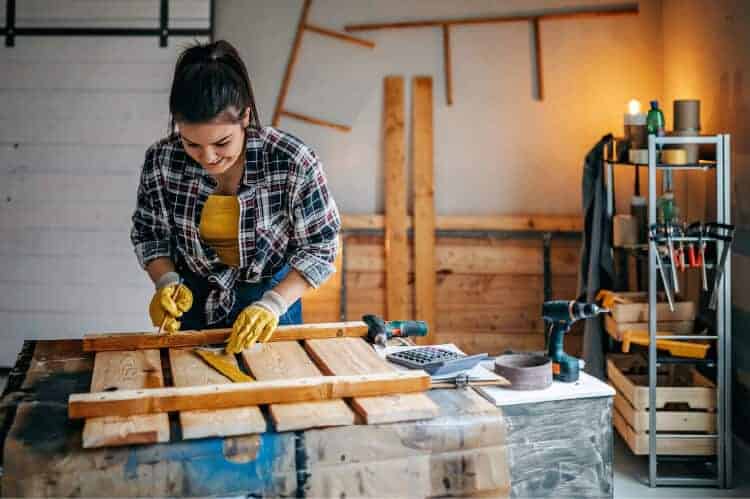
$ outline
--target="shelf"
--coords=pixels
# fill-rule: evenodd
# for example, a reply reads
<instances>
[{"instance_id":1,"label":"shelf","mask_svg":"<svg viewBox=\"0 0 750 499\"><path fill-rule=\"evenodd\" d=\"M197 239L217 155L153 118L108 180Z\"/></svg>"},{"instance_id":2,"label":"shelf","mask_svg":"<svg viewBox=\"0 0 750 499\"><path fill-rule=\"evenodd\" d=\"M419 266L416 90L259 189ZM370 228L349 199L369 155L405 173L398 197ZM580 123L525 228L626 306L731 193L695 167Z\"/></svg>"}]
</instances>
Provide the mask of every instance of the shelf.
<instances>
[{"instance_id":1,"label":"shelf","mask_svg":"<svg viewBox=\"0 0 750 499\"><path fill-rule=\"evenodd\" d=\"M715 161L699 161L698 163L674 164L666 164L660 163L656 164L656 169L673 170L701 170L705 171L709 169L713 169L717 166ZM613 165L631 166L648 168L648 163L634 163L609 159L605 159L604 162Z\"/></svg>"}]
</instances>

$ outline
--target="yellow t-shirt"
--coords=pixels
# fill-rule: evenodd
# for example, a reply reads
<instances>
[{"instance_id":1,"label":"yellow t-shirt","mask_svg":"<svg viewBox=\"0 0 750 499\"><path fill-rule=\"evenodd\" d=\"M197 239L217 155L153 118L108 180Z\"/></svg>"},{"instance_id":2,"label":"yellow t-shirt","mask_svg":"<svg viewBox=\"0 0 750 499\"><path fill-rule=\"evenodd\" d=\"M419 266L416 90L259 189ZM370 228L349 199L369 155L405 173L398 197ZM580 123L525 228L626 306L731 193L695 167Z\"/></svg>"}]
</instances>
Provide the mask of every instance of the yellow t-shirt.
<instances>
[{"instance_id":1,"label":"yellow t-shirt","mask_svg":"<svg viewBox=\"0 0 750 499\"><path fill-rule=\"evenodd\" d=\"M239 231L239 204L237 196L215 195L209 195L202 212L199 227L200 235L217 253L222 262L231 266L238 267L240 262L238 235Z\"/></svg>"}]
</instances>

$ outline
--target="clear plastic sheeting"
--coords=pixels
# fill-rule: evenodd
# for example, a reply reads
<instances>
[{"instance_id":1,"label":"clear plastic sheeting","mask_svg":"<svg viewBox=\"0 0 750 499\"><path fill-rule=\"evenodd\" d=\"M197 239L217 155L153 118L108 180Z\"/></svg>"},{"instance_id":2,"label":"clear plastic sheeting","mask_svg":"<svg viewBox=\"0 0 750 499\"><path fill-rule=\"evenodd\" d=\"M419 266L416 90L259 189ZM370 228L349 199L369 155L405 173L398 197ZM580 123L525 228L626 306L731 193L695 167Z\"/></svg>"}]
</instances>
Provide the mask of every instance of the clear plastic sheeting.
<instances>
[{"instance_id":1,"label":"clear plastic sheeting","mask_svg":"<svg viewBox=\"0 0 750 499\"><path fill-rule=\"evenodd\" d=\"M480 493L506 498L510 490L510 474L506 457L505 428L501 411L471 390L431 390L428 395L440 408L439 416L431 420L378 425L360 425L292 432L276 432L271 429L260 435L183 440L176 418L172 418L170 443L83 450L81 446L82 422L67 419L67 400L70 393L85 392L90 384L94 356L81 352L81 341L55 341L51 342L27 343L8 382L0 413L4 442L2 494L6 496L220 496L371 497L395 496L404 497L461 496Z\"/></svg>"}]
</instances>

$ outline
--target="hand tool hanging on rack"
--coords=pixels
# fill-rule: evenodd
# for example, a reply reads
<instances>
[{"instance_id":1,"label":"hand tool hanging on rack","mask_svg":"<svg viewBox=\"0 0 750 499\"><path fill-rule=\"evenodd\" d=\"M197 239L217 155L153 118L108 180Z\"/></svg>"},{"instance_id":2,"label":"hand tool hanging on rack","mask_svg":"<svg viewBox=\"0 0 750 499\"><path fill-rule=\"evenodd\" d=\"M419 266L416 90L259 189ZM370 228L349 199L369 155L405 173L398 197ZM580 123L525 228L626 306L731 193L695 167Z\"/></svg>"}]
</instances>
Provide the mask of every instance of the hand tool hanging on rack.
<instances>
[{"instance_id":1,"label":"hand tool hanging on rack","mask_svg":"<svg viewBox=\"0 0 750 499\"><path fill-rule=\"evenodd\" d=\"M657 242L660 239L658 235L658 224L650 225L649 232L649 241L654 251L659 272L661 276L664 289L669 305L671 311L674 311L674 303L671 291L671 286L670 286L663 266L662 259Z\"/></svg>"},{"instance_id":2,"label":"hand tool hanging on rack","mask_svg":"<svg viewBox=\"0 0 750 499\"><path fill-rule=\"evenodd\" d=\"M714 239L722 242L722 250L721 255L716 264L713 289L709 303L709 308L715 310L717 306L719 286L724 274L728 254L732 243L735 230L734 226L730 224L712 223L705 224L706 235Z\"/></svg>"},{"instance_id":3,"label":"hand tool hanging on rack","mask_svg":"<svg viewBox=\"0 0 750 499\"><path fill-rule=\"evenodd\" d=\"M702 291L708 291L707 276L705 261L705 248L706 244L704 238L704 226L702 222L694 222L687 227L686 236L698 238L697 247L697 254L692 248L692 242L691 245L691 259L690 266L694 268L701 268Z\"/></svg>"},{"instance_id":4,"label":"hand tool hanging on rack","mask_svg":"<svg viewBox=\"0 0 750 499\"><path fill-rule=\"evenodd\" d=\"M669 257L670 259L671 273L673 281L673 287L675 295L680 291L679 285L679 281L677 273L677 263L675 257L675 253L673 239L674 226L670 223L665 224L666 239Z\"/></svg>"}]
</instances>

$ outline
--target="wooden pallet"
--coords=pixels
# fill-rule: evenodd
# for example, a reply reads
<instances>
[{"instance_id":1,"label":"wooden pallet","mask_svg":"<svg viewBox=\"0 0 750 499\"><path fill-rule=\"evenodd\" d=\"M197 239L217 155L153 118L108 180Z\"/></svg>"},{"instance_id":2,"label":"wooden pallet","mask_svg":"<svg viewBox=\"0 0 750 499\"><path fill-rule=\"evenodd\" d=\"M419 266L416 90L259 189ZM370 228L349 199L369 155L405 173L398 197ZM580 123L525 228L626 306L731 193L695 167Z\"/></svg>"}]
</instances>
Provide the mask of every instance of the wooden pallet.
<instances>
[{"instance_id":1,"label":"wooden pallet","mask_svg":"<svg viewBox=\"0 0 750 499\"><path fill-rule=\"evenodd\" d=\"M428 419L438 415L438 407L423 392L430 387L430 377L421 371L398 372L384 360L361 338L346 336L359 334L360 324L341 324L344 333L338 338L275 342L257 346L239 355L242 365L258 381L245 383L233 383L204 362L189 348L141 349L125 351L111 351L111 335L105 342L89 337L88 346L105 349L96 353L91 389L92 393L71 395L69 402L69 417L85 419L83 446L87 448L169 441L169 424L167 412L178 412L182 438L186 439L263 433L270 424L278 431L285 431L363 423L369 424ZM117 342L132 347L153 344L154 340L138 341L138 335L131 335L124 343L120 334ZM314 325L307 325L310 338L321 337ZM336 330L330 324L318 325L325 331ZM268 406L268 422L259 406ZM237 362L235 356L226 354L226 361ZM181 344L188 340L181 338L176 343Z\"/></svg>"},{"instance_id":2,"label":"wooden pallet","mask_svg":"<svg viewBox=\"0 0 750 499\"><path fill-rule=\"evenodd\" d=\"M716 432L716 397L715 386L693 368L679 365L666 368L660 366L657 376L659 385L656 391L657 406L656 425L657 434L706 433L705 439L700 437L688 439L672 438L658 438L657 443L657 455L714 455L716 451L716 439L707 436ZM613 354L607 358L607 370L610 383L616 391L614 402L613 421L615 428L636 455L649 454L649 420L647 375L642 374L647 366L645 359L637 355L623 355Z\"/></svg>"}]
</instances>

